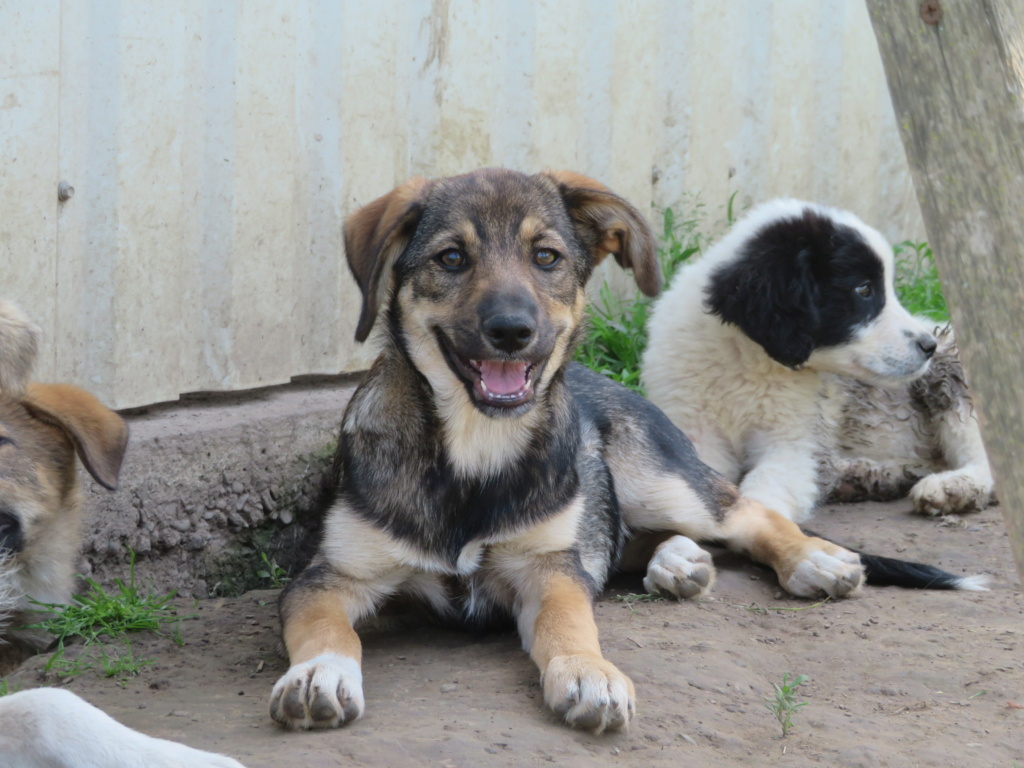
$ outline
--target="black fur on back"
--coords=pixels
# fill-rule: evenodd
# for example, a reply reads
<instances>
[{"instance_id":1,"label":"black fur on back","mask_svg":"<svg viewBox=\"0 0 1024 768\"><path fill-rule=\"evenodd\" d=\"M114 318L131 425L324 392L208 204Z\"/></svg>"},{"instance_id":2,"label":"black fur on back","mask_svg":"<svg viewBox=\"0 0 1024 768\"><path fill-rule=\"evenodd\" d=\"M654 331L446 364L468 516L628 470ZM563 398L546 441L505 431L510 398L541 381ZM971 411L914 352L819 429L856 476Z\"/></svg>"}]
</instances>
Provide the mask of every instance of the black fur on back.
<instances>
[{"instance_id":1,"label":"black fur on back","mask_svg":"<svg viewBox=\"0 0 1024 768\"><path fill-rule=\"evenodd\" d=\"M718 267L712 274L705 292L705 308L727 323L735 325L777 361L792 368L804 364L816 348L841 345L853 337L857 329L869 323L881 313L885 303L884 267L880 258L857 231L807 207L800 216L779 219L763 227L743 245L736 258ZM871 285L871 297L860 297L855 289L866 282Z\"/></svg>"}]
</instances>

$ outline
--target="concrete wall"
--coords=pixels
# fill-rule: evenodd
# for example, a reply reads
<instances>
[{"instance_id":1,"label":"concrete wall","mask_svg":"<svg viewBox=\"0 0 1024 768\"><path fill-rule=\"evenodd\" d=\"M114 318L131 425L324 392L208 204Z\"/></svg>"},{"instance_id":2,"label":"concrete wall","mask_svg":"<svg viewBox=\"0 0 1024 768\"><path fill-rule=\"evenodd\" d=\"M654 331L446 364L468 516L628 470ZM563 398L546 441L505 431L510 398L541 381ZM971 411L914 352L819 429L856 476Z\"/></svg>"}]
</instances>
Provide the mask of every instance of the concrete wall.
<instances>
[{"instance_id":1,"label":"concrete wall","mask_svg":"<svg viewBox=\"0 0 1024 768\"><path fill-rule=\"evenodd\" d=\"M923 233L866 10L857 0L493 0L250 0L220 3L197 0L0 0L0 293L24 306L46 331L39 379L78 382L118 409L170 400L188 391L239 390L290 381L294 375L358 370L370 359L352 340L359 298L341 257L343 216L413 174L445 175L492 163L530 171L563 166L600 178L644 210L701 198L713 223L734 190L740 207L785 193L851 208L896 240ZM73 185L74 198L57 201L60 181Z\"/></svg>"}]
</instances>

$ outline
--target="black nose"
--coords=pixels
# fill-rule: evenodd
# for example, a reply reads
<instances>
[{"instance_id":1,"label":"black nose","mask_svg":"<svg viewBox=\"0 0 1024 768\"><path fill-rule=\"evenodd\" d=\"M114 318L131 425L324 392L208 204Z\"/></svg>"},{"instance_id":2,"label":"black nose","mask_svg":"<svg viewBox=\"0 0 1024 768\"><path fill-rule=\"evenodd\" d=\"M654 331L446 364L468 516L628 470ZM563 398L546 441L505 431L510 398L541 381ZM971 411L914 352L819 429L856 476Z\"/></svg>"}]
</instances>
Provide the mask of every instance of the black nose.
<instances>
[{"instance_id":1,"label":"black nose","mask_svg":"<svg viewBox=\"0 0 1024 768\"><path fill-rule=\"evenodd\" d=\"M929 334L923 334L917 338L917 345L926 358L930 359L936 351L937 345L936 338Z\"/></svg>"},{"instance_id":2,"label":"black nose","mask_svg":"<svg viewBox=\"0 0 1024 768\"><path fill-rule=\"evenodd\" d=\"M535 323L530 319L521 315L504 315L495 315L488 318L482 324L483 330L493 348L509 353L518 351L524 348L530 343L535 331Z\"/></svg>"}]
</instances>

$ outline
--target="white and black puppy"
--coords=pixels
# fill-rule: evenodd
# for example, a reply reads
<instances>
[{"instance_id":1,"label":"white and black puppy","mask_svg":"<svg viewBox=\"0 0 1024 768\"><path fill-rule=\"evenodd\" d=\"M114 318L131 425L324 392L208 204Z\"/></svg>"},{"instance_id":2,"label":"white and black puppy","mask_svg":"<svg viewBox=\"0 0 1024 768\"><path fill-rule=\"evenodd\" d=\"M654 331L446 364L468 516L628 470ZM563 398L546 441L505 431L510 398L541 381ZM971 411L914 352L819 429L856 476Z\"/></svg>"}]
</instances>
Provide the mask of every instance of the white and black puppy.
<instances>
[{"instance_id":1,"label":"white and black puppy","mask_svg":"<svg viewBox=\"0 0 1024 768\"><path fill-rule=\"evenodd\" d=\"M652 313L642 375L649 397L692 439L702 460L740 485L741 493L799 521L808 518L825 491L835 498L893 498L893 487L855 473L905 477L900 494L920 480L919 509L931 513L967 510L992 491L974 412L963 387L943 408L907 389L925 374L935 353L955 359L955 346L940 346L930 326L901 307L894 291L894 251L882 235L849 212L791 199L779 199L756 207L700 260L680 270ZM956 491L957 470L966 469L973 492ZM919 407L913 420L899 409ZM868 445L877 445L879 450L856 455ZM925 477L943 469L948 474Z\"/></svg>"}]
</instances>

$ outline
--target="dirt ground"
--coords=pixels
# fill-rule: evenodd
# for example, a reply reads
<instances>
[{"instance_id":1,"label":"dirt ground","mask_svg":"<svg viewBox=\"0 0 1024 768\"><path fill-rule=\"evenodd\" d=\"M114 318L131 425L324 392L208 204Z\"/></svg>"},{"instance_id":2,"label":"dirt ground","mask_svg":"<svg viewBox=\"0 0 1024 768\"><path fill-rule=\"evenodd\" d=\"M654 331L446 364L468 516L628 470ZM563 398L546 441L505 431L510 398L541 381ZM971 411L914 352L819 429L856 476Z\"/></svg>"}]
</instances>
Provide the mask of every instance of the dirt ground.
<instances>
[{"instance_id":1,"label":"dirt ground","mask_svg":"<svg viewBox=\"0 0 1024 768\"><path fill-rule=\"evenodd\" d=\"M518 766L550 763L567 766L813 766L1024 766L1024 604L1000 514L995 508L959 521L942 522L907 515L907 503L834 508L820 513L813 526L827 536L870 551L937 563L957 573L990 573L992 590L984 594L868 589L854 599L818 604L783 597L772 574L726 553L715 553L720 576L711 598L698 603L623 602L612 597L640 590L639 580L623 578L595 608L605 654L636 682L639 716L627 733L598 736L565 728L544 710L536 672L513 635L473 636L427 628L371 632L364 636L365 718L332 732L288 733L275 728L267 714L268 693L287 663L279 656L275 591L251 592L239 598L179 602L181 612L195 615L182 623L183 646L158 636L140 636L135 653L156 660L139 675L121 683L90 671L63 683L124 723L145 732L232 755L251 768L343 766ZM810 676L799 692L809 704L795 713L793 730L786 739L762 701L786 671ZM9 677L10 689L60 683L41 673L44 660L37 657Z\"/></svg>"}]
</instances>

